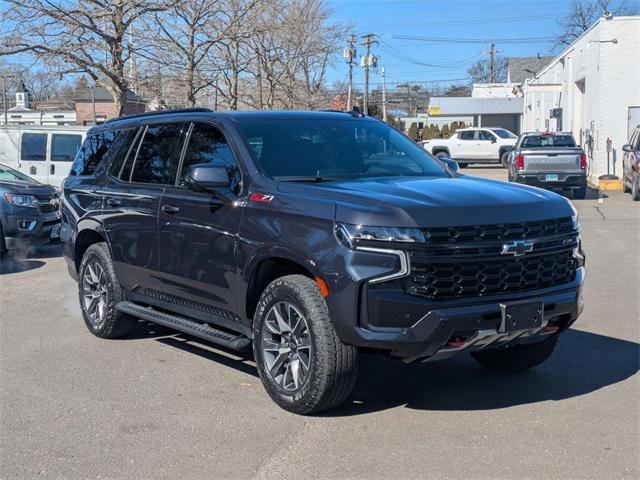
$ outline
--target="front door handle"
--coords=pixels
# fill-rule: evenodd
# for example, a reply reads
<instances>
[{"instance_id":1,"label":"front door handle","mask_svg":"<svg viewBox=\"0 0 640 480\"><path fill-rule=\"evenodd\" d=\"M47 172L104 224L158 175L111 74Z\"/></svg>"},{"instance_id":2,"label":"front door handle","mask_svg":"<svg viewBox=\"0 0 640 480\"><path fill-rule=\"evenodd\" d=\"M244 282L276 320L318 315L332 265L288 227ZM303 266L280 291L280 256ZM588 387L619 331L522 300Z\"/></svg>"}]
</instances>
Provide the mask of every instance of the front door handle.
<instances>
[{"instance_id":1,"label":"front door handle","mask_svg":"<svg viewBox=\"0 0 640 480\"><path fill-rule=\"evenodd\" d=\"M163 205L162 207L162 211L167 214L175 214L179 212L179 207L174 206L170 205Z\"/></svg>"},{"instance_id":2,"label":"front door handle","mask_svg":"<svg viewBox=\"0 0 640 480\"><path fill-rule=\"evenodd\" d=\"M121 204L122 203L120 199L115 198L111 198L107 200L107 202L108 206L115 207L119 207Z\"/></svg>"}]
</instances>

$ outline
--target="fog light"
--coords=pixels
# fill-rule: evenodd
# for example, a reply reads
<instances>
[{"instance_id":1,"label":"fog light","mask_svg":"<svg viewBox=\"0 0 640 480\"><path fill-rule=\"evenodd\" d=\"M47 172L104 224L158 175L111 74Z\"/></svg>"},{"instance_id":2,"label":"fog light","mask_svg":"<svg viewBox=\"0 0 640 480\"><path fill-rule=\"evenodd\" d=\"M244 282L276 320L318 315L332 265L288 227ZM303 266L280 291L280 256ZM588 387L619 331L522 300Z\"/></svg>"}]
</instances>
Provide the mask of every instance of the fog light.
<instances>
[{"instance_id":1,"label":"fog light","mask_svg":"<svg viewBox=\"0 0 640 480\"><path fill-rule=\"evenodd\" d=\"M34 220L18 220L17 225L18 223L18 228L21 230L29 231L33 229L36 225L36 221Z\"/></svg>"}]
</instances>

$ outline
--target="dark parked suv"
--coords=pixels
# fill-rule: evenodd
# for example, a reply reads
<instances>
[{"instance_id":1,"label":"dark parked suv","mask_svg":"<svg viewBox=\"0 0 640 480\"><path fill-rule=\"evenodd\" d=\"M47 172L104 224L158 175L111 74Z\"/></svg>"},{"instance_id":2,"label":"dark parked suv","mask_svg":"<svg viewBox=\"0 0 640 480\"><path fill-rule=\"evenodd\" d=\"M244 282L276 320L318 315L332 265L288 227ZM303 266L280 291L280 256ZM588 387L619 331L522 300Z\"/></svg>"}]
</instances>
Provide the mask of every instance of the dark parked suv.
<instances>
[{"instance_id":1,"label":"dark parked suv","mask_svg":"<svg viewBox=\"0 0 640 480\"><path fill-rule=\"evenodd\" d=\"M484 366L499 372L516 372L538 365L550 356L560 334L574 322L582 310L581 287L585 274L576 213L568 200L541 189L460 175L453 160L437 160L398 131L377 120L354 113L312 112L268 112L216 113L198 109L133 116L111 121L91 130L63 187L62 236L70 273L78 281L80 302L86 326L101 339L123 336L142 318L232 349L252 348L260 377L270 396L283 408L298 413L312 413L338 405L348 397L356 379L359 350L377 351L406 361L437 360L468 351Z\"/></svg>"}]
</instances>

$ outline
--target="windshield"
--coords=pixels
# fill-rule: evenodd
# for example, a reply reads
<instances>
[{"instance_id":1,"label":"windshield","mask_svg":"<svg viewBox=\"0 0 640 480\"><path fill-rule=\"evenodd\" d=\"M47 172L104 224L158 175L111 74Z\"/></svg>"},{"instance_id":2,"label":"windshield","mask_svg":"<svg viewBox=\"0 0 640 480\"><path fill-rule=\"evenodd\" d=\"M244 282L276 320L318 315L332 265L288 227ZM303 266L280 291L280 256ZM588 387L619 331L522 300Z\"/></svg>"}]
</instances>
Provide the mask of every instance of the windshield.
<instances>
[{"instance_id":1,"label":"windshield","mask_svg":"<svg viewBox=\"0 0 640 480\"><path fill-rule=\"evenodd\" d=\"M569 135L532 135L524 137L522 144L522 148L533 148L556 147L576 147L573 137Z\"/></svg>"},{"instance_id":2,"label":"windshield","mask_svg":"<svg viewBox=\"0 0 640 480\"><path fill-rule=\"evenodd\" d=\"M515 138L517 138L517 136L511 132L505 129L492 129L493 132L500 137L504 139Z\"/></svg>"},{"instance_id":3,"label":"windshield","mask_svg":"<svg viewBox=\"0 0 640 480\"><path fill-rule=\"evenodd\" d=\"M289 177L294 180L314 179L355 178L374 176L432 176L445 177L449 176L443 165L412 141L391 127L381 122L349 118L342 120L328 119L238 120L240 128L252 152L258 167L267 175L281 179Z\"/></svg>"},{"instance_id":4,"label":"windshield","mask_svg":"<svg viewBox=\"0 0 640 480\"><path fill-rule=\"evenodd\" d=\"M38 183L34 179L22 173L4 165L0 165L0 181L25 181L34 183Z\"/></svg>"}]
</instances>

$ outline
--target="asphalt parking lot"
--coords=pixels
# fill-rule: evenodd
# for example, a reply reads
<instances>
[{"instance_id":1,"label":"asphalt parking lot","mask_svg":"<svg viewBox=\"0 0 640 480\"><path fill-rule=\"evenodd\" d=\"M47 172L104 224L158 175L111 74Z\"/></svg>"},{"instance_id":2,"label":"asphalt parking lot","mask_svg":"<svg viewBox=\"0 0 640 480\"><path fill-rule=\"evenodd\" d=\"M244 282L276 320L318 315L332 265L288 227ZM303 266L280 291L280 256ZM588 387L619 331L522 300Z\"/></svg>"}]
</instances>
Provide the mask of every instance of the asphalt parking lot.
<instances>
[{"instance_id":1,"label":"asphalt parking lot","mask_svg":"<svg viewBox=\"0 0 640 480\"><path fill-rule=\"evenodd\" d=\"M592 190L586 200L574 202L580 213L588 271L585 289L585 313L563 337L553 357L540 367L519 376L491 375L467 357L435 363L406 365L370 355L363 358L360 378L350 401L344 407L315 417L298 417L277 408L262 388L251 360L158 327L143 324L132 338L114 341L96 339L85 328L79 310L75 285L69 277L58 246L48 246L35 254L4 256L0 262L0 478L277 478L366 478L600 479L640 477L640 294L640 204L619 192L609 192L602 198ZM506 170L486 167L465 169L465 173L505 179Z\"/></svg>"}]
</instances>

